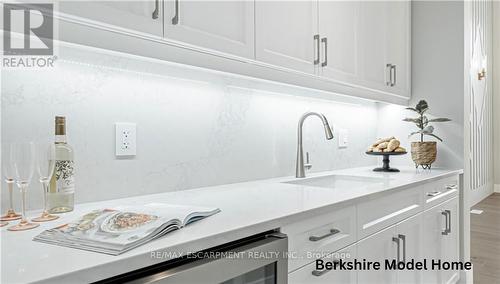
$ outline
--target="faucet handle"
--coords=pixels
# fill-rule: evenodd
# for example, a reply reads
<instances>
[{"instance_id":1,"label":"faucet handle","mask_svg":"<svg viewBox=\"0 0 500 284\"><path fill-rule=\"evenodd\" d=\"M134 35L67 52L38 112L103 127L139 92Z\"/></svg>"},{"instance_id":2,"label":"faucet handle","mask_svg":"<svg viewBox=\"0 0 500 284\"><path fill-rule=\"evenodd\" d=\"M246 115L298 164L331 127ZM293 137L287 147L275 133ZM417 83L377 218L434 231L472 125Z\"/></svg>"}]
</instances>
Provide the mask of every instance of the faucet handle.
<instances>
[{"instance_id":1,"label":"faucet handle","mask_svg":"<svg viewBox=\"0 0 500 284\"><path fill-rule=\"evenodd\" d=\"M309 152L306 152L306 163L304 164L304 168L308 170L312 168L312 164L310 163Z\"/></svg>"}]
</instances>

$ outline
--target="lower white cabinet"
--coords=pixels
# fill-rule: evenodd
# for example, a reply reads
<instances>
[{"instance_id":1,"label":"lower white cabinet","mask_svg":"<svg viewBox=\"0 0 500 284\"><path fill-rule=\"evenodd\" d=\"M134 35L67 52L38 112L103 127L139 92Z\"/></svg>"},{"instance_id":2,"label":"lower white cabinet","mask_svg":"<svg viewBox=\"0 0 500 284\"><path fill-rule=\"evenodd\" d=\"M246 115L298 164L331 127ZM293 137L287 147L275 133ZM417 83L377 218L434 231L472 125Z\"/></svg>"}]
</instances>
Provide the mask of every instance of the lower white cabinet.
<instances>
[{"instance_id":1,"label":"lower white cabinet","mask_svg":"<svg viewBox=\"0 0 500 284\"><path fill-rule=\"evenodd\" d=\"M367 270L358 272L359 283L422 283L422 279L421 272L417 270L385 270L386 261L390 262L394 260L397 262L403 261L408 262L413 259L417 261L421 259L423 225L422 214L418 214L396 225L392 226L361 241L357 244L358 256L359 260L365 259L368 261L380 262L381 266L381 270Z\"/></svg>"},{"instance_id":2,"label":"lower white cabinet","mask_svg":"<svg viewBox=\"0 0 500 284\"><path fill-rule=\"evenodd\" d=\"M358 259L361 260L365 259L368 261L376 261L383 264L386 259L392 260L397 258L397 244L392 240L396 235L396 226L392 226L372 235L361 241L357 244ZM388 284L397 283L396 273L382 269L380 270L370 270L358 271L358 283L374 283Z\"/></svg>"},{"instance_id":3,"label":"lower white cabinet","mask_svg":"<svg viewBox=\"0 0 500 284\"><path fill-rule=\"evenodd\" d=\"M433 270L432 261L455 262L460 261L459 254L459 206L457 194L458 187L457 176L453 176L381 196L331 214L326 214L318 219L304 220L299 223L287 225L284 229L288 228L290 232L296 231L300 232L313 230L302 224L309 224L315 220L325 226L312 226L318 230L324 227L329 228L333 225L340 228L338 220L347 219L348 212L356 212L356 222L347 222L351 225L342 227L342 232L350 232L348 228L355 226L362 229L351 243L343 243L346 247L332 254L325 250L323 255L327 255L326 260L338 259L340 255L344 255L343 260L355 259L359 262L377 262L381 265L379 271L374 269L345 271L344 270L316 271L315 262L311 258L310 263L289 273L289 283L329 283L390 284L394 283L423 284L431 283L452 284L459 280L459 271L440 269ZM404 262L409 266L413 265L426 260L426 269L415 267L415 269L392 269L386 270L386 260L393 266L393 262ZM320 253L325 248L334 247L328 246L307 247L307 251L313 250ZM301 245L295 241L293 251L301 251ZM379 226L372 226L373 220L383 220ZM365 230L370 227L377 227L376 231ZM425 208L424 203L433 206ZM401 212L412 214L402 216ZM291 238L298 238L294 234ZM324 238L330 242L334 240ZM392 205L386 202L391 201Z\"/></svg>"},{"instance_id":4,"label":"lower white cabinet","mask_svg":"<svg viewBox=\"0 0 500 284\"><path fill-rule=\"evenodd\" d=\"M291 284L306 284L304 283L318 284L322 283L334 284L357 283L357 275L356 271L321 270L316 270L316 262L313 262L289 274L288 283ZM356 248L355 244L326 256L323 260L331 262L341 259L345 261L353 260L356 256Z\"/></svg>"},{"instance_id":5,"label":"lower white cabinet","mask_svg":"<svg viewBox=\"0 0 500 284\"><path fill-rule=\"evenodd\" d=\"M424 219L424 225L423 244L424 242L423 253L425 258L446 261L459 261L459 246L458 197L454 198L428 210L423 213ZM451 270L428 270L423 272L424 283L453 283L457 281L459 277L459 272Z\"/></svg>"}]
</instances>

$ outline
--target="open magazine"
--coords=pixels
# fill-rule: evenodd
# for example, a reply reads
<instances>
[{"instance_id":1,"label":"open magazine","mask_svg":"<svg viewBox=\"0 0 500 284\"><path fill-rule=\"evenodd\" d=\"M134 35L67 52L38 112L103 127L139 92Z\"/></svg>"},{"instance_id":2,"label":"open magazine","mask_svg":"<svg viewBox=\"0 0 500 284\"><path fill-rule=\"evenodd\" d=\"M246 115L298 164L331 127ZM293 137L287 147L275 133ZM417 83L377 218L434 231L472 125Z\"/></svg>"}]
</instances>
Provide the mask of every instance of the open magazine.
<instances>
[{"instance_id":1,"label":"open magazine","mask_svg":"<svg viewBox=\"0 0 500 284\"><path fill-rule=\"evenodd\" d=\"M114 255L120 254L189 224L220 212L219 208L212 208L154 203L134 207L132 206L115 209L100 209L87 213L78 220L42 232L32 240L36 241L87 250Z\"/></svg>"}]
</instances>

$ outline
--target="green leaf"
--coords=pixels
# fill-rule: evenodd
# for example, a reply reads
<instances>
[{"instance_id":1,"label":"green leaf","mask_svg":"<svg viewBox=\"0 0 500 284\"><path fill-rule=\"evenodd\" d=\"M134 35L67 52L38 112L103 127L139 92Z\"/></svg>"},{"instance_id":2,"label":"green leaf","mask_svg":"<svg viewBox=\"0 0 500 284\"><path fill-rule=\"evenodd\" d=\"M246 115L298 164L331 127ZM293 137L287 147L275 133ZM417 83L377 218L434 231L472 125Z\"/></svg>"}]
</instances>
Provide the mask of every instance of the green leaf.
<instances>
[{"instance_id":1,"label":"green leaf","mask_svg":"<svg viewBox=\"0 0 500 284\"><path fill-rule=\"evenodd\" d=\"M429 123L429 119L425 116L422 116L422 121L423 119L422 127L420 128L425 128L428 124Z\"/></svg>"},{"instance_id":2,"label":"green leaf","mask_svg":"<svg viewBox=\"0 0 500 284\"><path fill-rule=\"evenodd\" d=\"M433 133L434 129L434 127L432 126L429 126L425 127L425 128L421 130L421 133L429 135Z\"/></svg>"},{"instance_id":3,"label":"green leaf","mask_svg":"<svg viewBox=\"0 0 500 284\"><path fill-rule=\"evenodd\" d=\"M403 121L408 122L412 122L417 124L421 123L421 119L419 118L406 118L404 119L403 120Z\"/></svg>"},{"instance_id":4,"label":"green leaf","mask_svg":"<svg viewBox=\"0 0 500 284\"><path fill-rule=\"evenodd\" d=\"M443 142L443 140L441 138L434 134L430 133L427 134L427 133L424 134L430 136L434 137L440 141Z\"/></svg>"},{"instance_id":5,"label":"green leaf","mask_svg":"<svg viewBox=\"0 0 500 284\"><path fill-rule=\"evenodd\" d=\"M428 103L424 100L420 100L416 106L415 108L418 112L422 114L423 113L428 109Z\"/></svg>"},{"instance_id":6,"label":"green leaf","mask_svg":"<svg viewBox=\"0 0 500 284\"><path fill-rule=\"evenodd\" d=\"M411 107L404 108L407 110L411 110L417 112L418 113L420 112L416 109Z\"/></svg>"},{"instance_id":7,"label":"green leaf","mask_svg":"<svg viewBox=\"0 0 500 284\"><path fill-rule=\"evenodd\" d=\"M445 118L433 118L435 119L430 119L429 122L446 122L451 121L451 119Z\"/></svg>"}]
</instances>

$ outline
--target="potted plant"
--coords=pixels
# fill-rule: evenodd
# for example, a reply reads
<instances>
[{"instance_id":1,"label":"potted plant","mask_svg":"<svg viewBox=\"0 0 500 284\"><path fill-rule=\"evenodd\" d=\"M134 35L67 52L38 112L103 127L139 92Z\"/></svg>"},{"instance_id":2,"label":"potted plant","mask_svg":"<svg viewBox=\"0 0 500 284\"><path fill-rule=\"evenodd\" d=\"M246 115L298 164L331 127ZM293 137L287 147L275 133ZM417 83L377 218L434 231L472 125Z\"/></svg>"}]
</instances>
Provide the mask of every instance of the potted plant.
<instances>
[{"instance_id":1,"label":"potted plant","mask_svg":"<svg viewBox=\"0 0 500 284\"><path fill-rule=\"evenodd\" d=\"M420 100L416 106L405 108L417 113L420 116L416 118L406 118L402 121L415 123L419 130L411 133L408 137L418 134L420 135L420 142L411 142L411 152L412 158L415 163L416 169L420 166L425 169L430 169L433 162L435 162L437 154L437 142L431 141L424 141L424 136L431 136L442 142L442 139L433 133L435 128L428 123L435 122L447 122L452 120L445 118L437 118L429 119L425 114L429 107L425 100Z\"/></svg>"}]
</instances>

